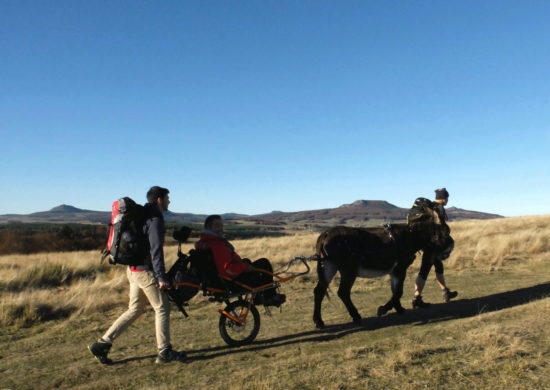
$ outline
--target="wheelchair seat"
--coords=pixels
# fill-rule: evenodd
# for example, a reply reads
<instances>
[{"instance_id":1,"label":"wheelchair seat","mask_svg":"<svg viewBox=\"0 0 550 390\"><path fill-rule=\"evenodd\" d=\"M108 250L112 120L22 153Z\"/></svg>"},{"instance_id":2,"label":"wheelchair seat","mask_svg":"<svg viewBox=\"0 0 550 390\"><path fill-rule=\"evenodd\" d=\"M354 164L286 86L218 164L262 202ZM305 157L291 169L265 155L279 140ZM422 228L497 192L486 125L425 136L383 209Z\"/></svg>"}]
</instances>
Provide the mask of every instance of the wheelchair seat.
<instances>
[{"instance_id":1,"label":"wheelchair seat","mask_svg":"<svg viewBox=\"0 0 550 390\"><path fill-rule=\"evenodd\" d=\"M192 249L190 252L190 263L191 269L195 270L201 282L204 291L209 288L217 289L231 292L232 288L231 287L232 283L223 279L218 273L212 252L210 249Z\"/></svg>"}]
</instances>

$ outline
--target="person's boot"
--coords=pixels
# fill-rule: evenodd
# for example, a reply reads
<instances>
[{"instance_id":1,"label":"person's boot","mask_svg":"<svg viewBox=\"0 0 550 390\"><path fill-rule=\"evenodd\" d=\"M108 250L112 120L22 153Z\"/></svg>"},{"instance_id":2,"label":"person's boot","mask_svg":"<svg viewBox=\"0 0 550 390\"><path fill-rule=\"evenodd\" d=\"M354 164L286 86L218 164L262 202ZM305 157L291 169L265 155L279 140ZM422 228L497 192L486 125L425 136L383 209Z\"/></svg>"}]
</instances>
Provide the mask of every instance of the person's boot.
<instances>
[{"instance_id":1,"label":"person's boot","mask_svg":"<svg viewBox=\"0 0 550 390\"><path fill-rule=\"evenodd\" d=\"M417 297L416 295L412 301L412 305L413 309L426 308L430 306L430 303L428 303L424 302L421 295L418 295Z\"/></svg>"},{"instance_id":2,"label":"person's boot","mask_svg":"<svg viewBox=\"0 0 550 390\"><path fill-rule=\"evenodd\" d=\"M447 288L446 287L443 291L443 296L444 302L448 303L452 299L456 297L457 297L458 293L457 291L451 291Z\"/></svg>"},{"instance_id":3,"label":"person's boot","mask_svg":"<svg viewBox=\"0 0 550 390\"><path fill-rule=\"evenodd\" d=\"M105 364L107 365L112 364L112 360L107 357L108 354L112 345L113 344L100 340L98 342L90 344L88 347L89 350L94 356L101 364Z\"/></svg>"},{"instance_id":4,"label":"person's boot","mask_svg":"<svg viewBox=\"0 0 550 390\"><path fill-rule=\"evenodd\" d=\"M185 352L183 351L179 351L179 352L174 350L170 347L161 350L158 355L155 361L155 363L166 363L174 361L182 362L186 360L187 356Z\"/></svg>"}]
</instances>

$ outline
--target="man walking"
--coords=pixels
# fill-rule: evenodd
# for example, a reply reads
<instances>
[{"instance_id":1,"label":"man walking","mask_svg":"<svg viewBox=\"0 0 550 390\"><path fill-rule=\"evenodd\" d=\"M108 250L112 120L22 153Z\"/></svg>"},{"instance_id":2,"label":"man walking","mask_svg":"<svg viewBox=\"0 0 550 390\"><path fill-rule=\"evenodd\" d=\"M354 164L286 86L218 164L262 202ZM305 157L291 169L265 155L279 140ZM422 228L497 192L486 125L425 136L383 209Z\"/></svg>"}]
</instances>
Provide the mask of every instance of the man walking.
<instances>
[{"instance_id":1,"label":"man walking","mask_svg":"<svg viewBox=\"0 0 550 390\"><path fill-rule=\"evenodd\" d=\"M427 308L430 304L423 301L422 296L422 292L426 282L427 278L432 266L434 266L436 275L436 279L442 291L444 301L447 302L458 295L458 291L452 291L447 287L444 275L444 267L442 261L449 257L454 247L454 241L450 236L450 229L449 234L444 250L435 254L433 249L426 249L423 254L421 266L415 284L415 294L412 303L412 308ZM449 220L444 207L448 202L449 194L446 188L435 189L436 197L434 202L438 210L440 217L446 221Z\"/></svg>"},{"instance_id":2,"label":"man walking","mask_svg":"<svg viewBox=\"0 0 550 390\"><path fill-rule=\"evenodd\" d=\"M144 313L148 303L152 306L155 312L155 322L157 346L159 351L155 363L162 363L185 360L186 356L184 352L178 352L172 349L170 342L170 305L167 294L163 291L172 287L165 270L163 247L165 226L162 212L168 210L169 200L169 190L158 186L153 186L147 193L147 203L144 207L144 213L145 221L143 227L143 231L147 245L148 253L142 265L128 267L127 276L130 285L129 304L128 310L121 315L98 341L88 346L90 351L101 364L111 364L112 360L107 356L114 340L136 320L140 315Z\"/></svg>"}]
</instances>

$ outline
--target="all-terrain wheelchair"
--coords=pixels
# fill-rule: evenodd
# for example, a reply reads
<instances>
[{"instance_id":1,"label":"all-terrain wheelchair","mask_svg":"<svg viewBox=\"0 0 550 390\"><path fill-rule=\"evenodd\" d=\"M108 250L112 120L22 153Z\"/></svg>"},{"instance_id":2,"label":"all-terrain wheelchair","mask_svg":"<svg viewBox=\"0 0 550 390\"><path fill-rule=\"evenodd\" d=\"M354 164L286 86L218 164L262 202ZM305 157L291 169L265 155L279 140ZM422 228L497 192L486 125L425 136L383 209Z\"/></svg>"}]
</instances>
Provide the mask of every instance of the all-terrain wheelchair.
<instances>
[{"instance_id":1,"label":"all-terrain wheelchair","mask_svg":"<svg viewBox=\"0 0 550 390\"><path fill-rule=\"evenodd\" d=\"M212 302L224 303L226 308L220 309L219 330L222 338L229 346L241 346L254 341L260 329L260 314L256 306L262 302L262 297L264 292L271 289L278 289L282 284L310 272L310 268L305 257L295 257L286 264L280 272L274 273L260 269L256 271L270 274L275 281L257 287L253 287L237 281L224 278L218 274L212 254L210 250L192 250L187 254L182 252L181 245L188 238L190 231L186 227L174 232L174 237L178 243L178 258L167 274L173 282L174 289L167 290L170 298L182 313L187 316L184 306L188 306L188 301L200 291ZM299 272L290 272L291 267L297 263L303 264L306 270Z\"/></svg>"}]
</instances>

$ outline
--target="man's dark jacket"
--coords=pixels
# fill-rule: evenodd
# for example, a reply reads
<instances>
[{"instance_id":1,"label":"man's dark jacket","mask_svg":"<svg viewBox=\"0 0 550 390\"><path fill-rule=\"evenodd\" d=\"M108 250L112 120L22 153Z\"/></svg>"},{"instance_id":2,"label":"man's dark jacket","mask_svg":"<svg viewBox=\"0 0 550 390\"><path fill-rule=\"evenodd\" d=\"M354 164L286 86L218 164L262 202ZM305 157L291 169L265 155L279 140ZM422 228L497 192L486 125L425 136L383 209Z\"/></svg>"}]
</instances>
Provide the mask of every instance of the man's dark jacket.
<instances>
[{"instance_id":1,"label":"man's dark jacket","mask_svg":"<svg viewBox=\"0 0 550 390\"><path fill-rule=\"evenodd\" d=\"M144 214L145 222L143 226L143 233L146 239L148 253L144 263L147 265L135 267L136 269L145 270L152 270L158 282L164 282L168 284L169 280L165 272L164 254L163 250L165 230L164 217L157 204L153 203L148 203L144 205Z\"/></svg>"}]
</instances>

